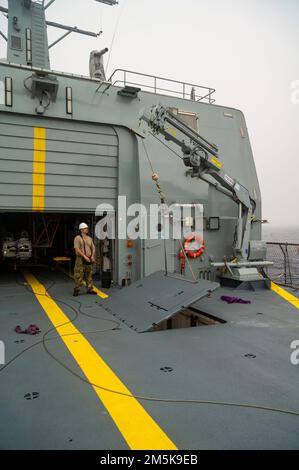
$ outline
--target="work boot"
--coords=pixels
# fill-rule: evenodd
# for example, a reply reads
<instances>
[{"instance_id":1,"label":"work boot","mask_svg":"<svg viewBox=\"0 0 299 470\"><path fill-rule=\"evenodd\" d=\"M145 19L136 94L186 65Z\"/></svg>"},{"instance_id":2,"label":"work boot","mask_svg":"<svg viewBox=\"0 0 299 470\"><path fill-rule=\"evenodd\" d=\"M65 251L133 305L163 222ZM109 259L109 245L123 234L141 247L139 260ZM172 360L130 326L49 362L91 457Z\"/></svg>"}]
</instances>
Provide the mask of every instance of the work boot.
<instances>
[{"instance_id":1,"label":"work boot","mask_svg":"<svg viewBox=\"0 0 299 470\"><path fill-rule=\"evenodd\" d=\"M87 294L94 295L98 294L95 292L97 291L91 290L87 291Z\"/></svg>"},{"instance_id":2,"label":"work boot","mask_svg":"<svg viewBox=\"0 0 299 470\"><path fill-rule=\"evenodd\" d=\"M74 289L73 294L74 297L77 297L79 295L79 291L76 289Z\"/></svg>"}]
</instances>

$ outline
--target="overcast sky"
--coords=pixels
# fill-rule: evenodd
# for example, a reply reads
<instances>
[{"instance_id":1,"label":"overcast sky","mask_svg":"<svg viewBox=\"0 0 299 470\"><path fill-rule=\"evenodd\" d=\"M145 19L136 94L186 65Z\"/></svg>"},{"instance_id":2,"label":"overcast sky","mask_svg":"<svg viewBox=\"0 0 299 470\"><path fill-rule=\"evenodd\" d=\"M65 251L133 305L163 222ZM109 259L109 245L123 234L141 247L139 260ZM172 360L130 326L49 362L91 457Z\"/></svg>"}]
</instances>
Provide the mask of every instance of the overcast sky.
<instances>
[{"instance_id":1,"label":"overcast sky","mask_svg":"<svg viewBox=\"0 0 299 470\"><path fill-rule=\"evenodd\" d=\"M299 104L292 103L292 83L297 80L299 89L299 0L119 0L119 6L110 7L92 0L57 0L47 11L47 19L95 31L103 29L104 33L100 38L88 38L73 34L51 50L51 65L53 69L88 75L89 53L92 49L111 46L113 34L115 37L108 67L108 74L118 67L200 84L216 88L216 103L239 108L244 112L247 121L263 198L263 217L268 219L273 226L299 225ZM57 38L62 32L49 28L50 40ZM5 43L0 37L1 57L5 56ZM0 28L5 30L5 20L4 16L0 20ZM0 6L7 6L7 0L0 0Z\"/></svg>"}]
</instances>

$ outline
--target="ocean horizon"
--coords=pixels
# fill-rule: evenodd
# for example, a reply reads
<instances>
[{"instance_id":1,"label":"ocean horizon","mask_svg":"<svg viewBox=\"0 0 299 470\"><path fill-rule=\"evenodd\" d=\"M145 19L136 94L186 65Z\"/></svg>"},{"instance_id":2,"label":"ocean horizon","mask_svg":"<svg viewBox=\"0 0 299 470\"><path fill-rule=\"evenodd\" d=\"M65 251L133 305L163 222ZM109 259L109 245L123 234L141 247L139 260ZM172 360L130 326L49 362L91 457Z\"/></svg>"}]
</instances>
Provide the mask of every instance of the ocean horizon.
<instances>
[{"instance_id":1,"label":"ocean horizon","mask_svg":"<svg viewBox=\"0 0 299 470\"><path fill-rule=\"evenodd\" d=\"M277 227L270 224L264 224L262 227L262 239L268 242L282 242L295 243L299 244L299 226L294 226L286 227L288 226Z\"/></svg>"}]
</instances>

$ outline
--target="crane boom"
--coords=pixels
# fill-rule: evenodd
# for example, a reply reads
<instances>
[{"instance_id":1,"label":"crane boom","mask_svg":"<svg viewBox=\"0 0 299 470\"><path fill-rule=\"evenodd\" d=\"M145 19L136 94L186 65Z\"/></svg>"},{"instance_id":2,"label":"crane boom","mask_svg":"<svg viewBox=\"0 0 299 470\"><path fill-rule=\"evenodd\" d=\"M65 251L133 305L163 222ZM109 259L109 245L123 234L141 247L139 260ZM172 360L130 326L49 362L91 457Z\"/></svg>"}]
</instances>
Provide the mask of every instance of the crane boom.
<instances>
[{"instance_id":1,"label":"crane boom","mask_svg":"<svg viewBox=\"0 0 299 470\"><path fill-rule=\"evenodd\" d=\"M217 145L208 141L175 115L170 109L162 105L156 105L151 108L150 113L142 112L141 119L145 121L151 129L154 134L162 134L166 140L171 141L180 147L183 154L183 161L186 166L191 168L191 176L199 178L211 185L216 189L232 199L238 204L238 217L235 236L233 244L233 249L234 255L239 266L251 266L254 264L248 261L249 254L250 236L252 217L256 207L256 203L251 197L249 191L239 182L228 174L219 158L219 150ZM267 262L262 262L263 265L267 265Z\"/></svg>"}]
</instances>

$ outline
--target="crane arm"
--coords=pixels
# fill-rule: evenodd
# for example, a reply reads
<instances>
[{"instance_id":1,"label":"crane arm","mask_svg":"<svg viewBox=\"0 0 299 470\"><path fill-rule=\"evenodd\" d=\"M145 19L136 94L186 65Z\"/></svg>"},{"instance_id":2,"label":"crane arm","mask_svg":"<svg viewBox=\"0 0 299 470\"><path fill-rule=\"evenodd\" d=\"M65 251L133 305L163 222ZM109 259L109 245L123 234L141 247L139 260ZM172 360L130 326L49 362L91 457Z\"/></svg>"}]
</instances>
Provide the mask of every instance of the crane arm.
<instances>
[{"instance_id":1,"label":"crane arm","mask_svg":"<svg viewBox=\"0 0 299 470\"><path fill-rule=\"evenodd\" d=\"M200 178L234 200L239 206L238 220L235 238L233 246L235 256L241 261L246 261L248 257L251 221L256 206L255 201L251 198L248 190L235 179L228 175L218 157L219 150L217 145L211 143L177 117L170 109L161 105L157 105L151 108L150 113L143 113L141 117L148 125L155 134L160 134L164 136L166 140L171 141L180 147L183 154L183 161L186 166L192 168L192 176ZM218 183L213 182L214 179Z\"/></svg>"}]
</instances>

